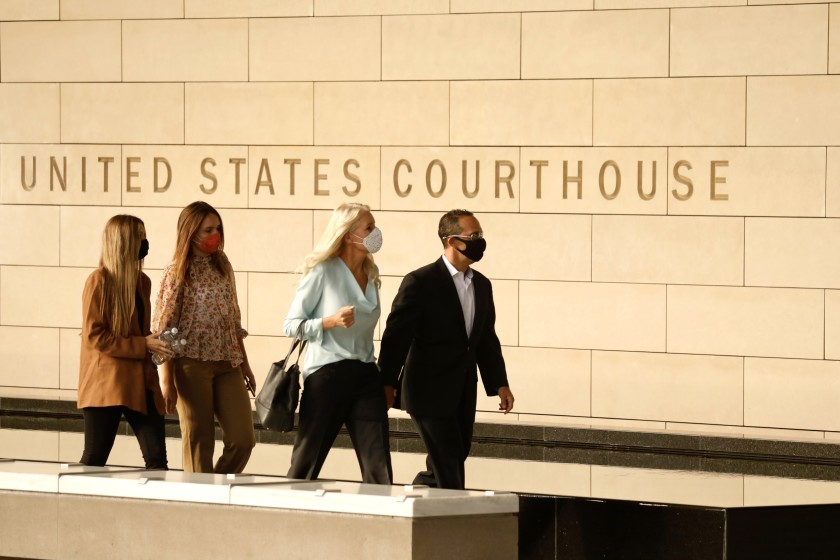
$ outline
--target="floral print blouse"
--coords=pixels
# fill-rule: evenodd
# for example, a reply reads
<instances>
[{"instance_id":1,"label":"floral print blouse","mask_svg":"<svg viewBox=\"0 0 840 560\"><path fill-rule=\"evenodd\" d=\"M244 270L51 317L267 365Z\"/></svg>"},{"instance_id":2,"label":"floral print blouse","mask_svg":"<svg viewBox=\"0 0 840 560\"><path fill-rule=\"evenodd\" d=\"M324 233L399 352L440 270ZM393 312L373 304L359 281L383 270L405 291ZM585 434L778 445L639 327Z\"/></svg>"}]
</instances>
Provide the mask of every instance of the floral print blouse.
<instances>
[{"instance_id":1,"label":"floral print blouse","mask_svg":"<svg viewBox=\"0 0 840 560\"><path fill-rule=\"evenodd\" d=\"M212 262L212 256L192 257L185 286L177 286L174 263L167 266L164 271L152 319L152 332L160 332L172 326L178 327L179 337L187 340L185 348L179 355L203 361L230 361L234 368L244 362L240 341L249 334L241 326L241 313L238 305L235 282L226 278ZM224 266L230 268L230 263L222 252L221 257Z\"/></svg>"}]
</instances>

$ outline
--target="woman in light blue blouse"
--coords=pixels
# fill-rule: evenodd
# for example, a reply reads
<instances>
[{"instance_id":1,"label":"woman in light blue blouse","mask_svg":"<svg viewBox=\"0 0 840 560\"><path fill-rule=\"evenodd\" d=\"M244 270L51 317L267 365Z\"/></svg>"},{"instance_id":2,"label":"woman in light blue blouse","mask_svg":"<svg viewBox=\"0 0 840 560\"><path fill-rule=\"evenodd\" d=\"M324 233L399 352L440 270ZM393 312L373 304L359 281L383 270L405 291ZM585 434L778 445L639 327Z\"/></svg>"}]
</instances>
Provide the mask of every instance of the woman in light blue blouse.
<instances>
[{"instance_id":1,"label":"woman in light blue blouse","mask_svg":"<svg viewBox=\"0 0 840 560\"><path fill-rule=\"evenodd\" d=\"M312 253L307 256L300 270L303 276L284 324L285 335L292 336L299 332L309 342L302 371L304 384L300 408L300 424L293 450L289 478L316 479L342 424L346 425L355 449L364 483L392 484L387 410L393 403L393 389L385 385L375 362L373 332L381 313L378 288L381 282L372 255L382 246L382 236L367 205L343 204L334 211L326 230Z\"/></svg>"}]
</instances>

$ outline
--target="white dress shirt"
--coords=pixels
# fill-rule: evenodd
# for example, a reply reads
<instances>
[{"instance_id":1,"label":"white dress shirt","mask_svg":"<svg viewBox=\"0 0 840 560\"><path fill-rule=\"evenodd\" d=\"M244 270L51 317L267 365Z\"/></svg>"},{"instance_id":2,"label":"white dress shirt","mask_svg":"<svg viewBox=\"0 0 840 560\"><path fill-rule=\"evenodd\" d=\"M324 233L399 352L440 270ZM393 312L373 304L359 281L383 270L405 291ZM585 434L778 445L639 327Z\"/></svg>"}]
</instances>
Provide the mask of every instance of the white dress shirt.
<instances>
[{"instance_id":1,"label":"white dress shirt","mask_svg":"<svg viewBox=\"0 0 840 560\"><path fill-rule=\"evenodd\" d=\"M458 271L449 261L444 254L442 258L452 277L462 308L467 335L469 338L473 326L475 310L475 298L474 287L472 282L473 276L473 271L469 267L465 273Z\"/></svg>"}]
</instances>

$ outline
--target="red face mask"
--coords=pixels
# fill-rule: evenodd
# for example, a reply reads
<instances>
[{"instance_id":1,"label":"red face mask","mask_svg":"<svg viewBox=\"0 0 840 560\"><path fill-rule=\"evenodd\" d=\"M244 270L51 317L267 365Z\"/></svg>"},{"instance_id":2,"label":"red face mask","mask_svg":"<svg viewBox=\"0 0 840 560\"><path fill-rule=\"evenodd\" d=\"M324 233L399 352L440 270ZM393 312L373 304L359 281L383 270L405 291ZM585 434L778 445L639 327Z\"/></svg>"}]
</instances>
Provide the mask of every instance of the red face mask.
<instances>
[{"instance_id":1,"label":"red face mask","mask_svg":"<svg viewBox=\"0 0 840 560\"><path fill-rule=\"evenodd\" d=\"M220 233L216 232L206 237L198 243L199 246L202 251L209 254L213 254L217 252L221 243L221 238Z\"/></svg>"}]
</instances>

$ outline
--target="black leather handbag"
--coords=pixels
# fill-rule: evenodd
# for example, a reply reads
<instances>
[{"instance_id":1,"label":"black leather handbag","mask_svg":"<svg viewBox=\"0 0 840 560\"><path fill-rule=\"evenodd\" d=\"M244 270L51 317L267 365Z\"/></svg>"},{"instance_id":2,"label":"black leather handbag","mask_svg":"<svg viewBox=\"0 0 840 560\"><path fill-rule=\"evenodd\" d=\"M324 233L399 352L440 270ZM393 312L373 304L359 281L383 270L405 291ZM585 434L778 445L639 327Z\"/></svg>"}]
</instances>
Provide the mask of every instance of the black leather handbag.
<instances>
[{"instance_id":1,"label":"black leather handbag","mask_svg":"<svg viewBox=\"0 0 840 560\"><path fill-rule=\"evenodd\" d=\"M272 363L267 377L255 400L255 407L260 421L264 427L270 430L282 432L290 432L294 426L294 415L298 404L300 391L300 369L298 363L307 341L300 340L300 328L284 360ZM289 360L296 349L298 350L297 356L293 363Z\"/></svg>"}]
</instances>

